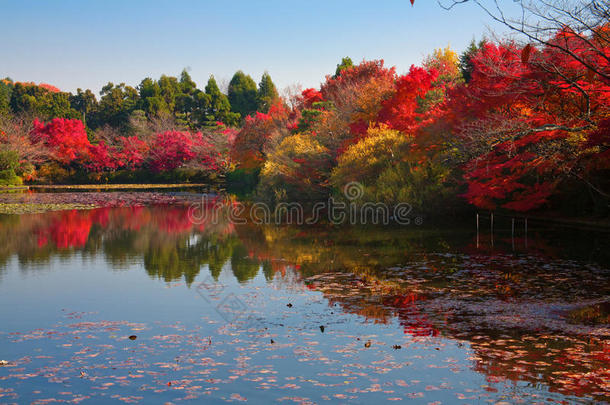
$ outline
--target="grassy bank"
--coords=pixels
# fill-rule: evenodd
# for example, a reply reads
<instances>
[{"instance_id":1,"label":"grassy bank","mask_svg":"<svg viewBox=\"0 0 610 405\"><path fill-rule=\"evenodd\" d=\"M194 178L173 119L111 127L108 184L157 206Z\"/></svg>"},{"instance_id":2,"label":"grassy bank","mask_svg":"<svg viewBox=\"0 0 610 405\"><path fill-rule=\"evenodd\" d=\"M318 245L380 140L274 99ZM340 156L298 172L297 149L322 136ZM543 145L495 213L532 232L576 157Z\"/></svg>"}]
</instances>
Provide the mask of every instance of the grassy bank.
<instances>
[{"instance_id":1,"label":"grassy bank","mask_svg":"<svg viewBox=\"0 0 610 405\"><path fill-rule=\"evenodd\" d=\"M209 184L194 183L179 183L175 184L89 184L67 185L31 185L26 188L33 190L89 190L93 189L98 190L130 190L153 189L193 188L205 188L209 187Z\"/></svg>"},{"instance_id":2,"label":"grassy bank","mask_svg":"<svg viewBox=\"0 0 610 405\"><path fill-rule=\"evenodd\" d=\"M99 206L95 204L55 203L0 203L0 214L29 214L42 213L50 211L73 210L81 210L97 208Z\"/></svg>"},{"instance_id":3,"label":"grassy bank","mask_svg":"<svg viewBox=\"0 0 610 405\"><path fill-rule=\"evenodd\" d=\"M38 213L50 211L64 210L87 209L106 207L137 207L151 205L159 205L190 204L200 198L200 194L183 193L176 195L178 193L171 193L147 190L143 187L139 189L126 190L114 189L101 192L84 188L76 190L53 190L53 192L0 192L0 214L15 214Z\"/></svg>"}]
</instances>

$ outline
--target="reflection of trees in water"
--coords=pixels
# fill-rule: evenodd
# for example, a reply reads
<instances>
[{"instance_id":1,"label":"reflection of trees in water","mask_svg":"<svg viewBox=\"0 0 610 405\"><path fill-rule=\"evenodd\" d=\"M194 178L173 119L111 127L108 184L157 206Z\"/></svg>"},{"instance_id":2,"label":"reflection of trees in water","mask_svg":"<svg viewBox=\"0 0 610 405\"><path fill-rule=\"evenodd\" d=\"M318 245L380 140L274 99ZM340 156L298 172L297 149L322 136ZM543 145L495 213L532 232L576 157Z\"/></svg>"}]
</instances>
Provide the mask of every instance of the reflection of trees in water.
<instances>
[{"instance_id":1,"label":"reflection of trees in water","mask_svg":"<svg viewBox=\"0 0 610 405\"><path fill-rule=\"evenodd\" d=\"M270 281L278 271L284 275L288 267L294 268L304 277L330 271L346 271L374 277L392 277L383 269L404 264L426 252L448 252L474 249L472 234L439 229L433 230L416 227L362 227L304 226L242 225L235 227L227 223L195 225L189 220L186 208L177 206L158 206L54 212L33 215L7 216L0 219L0 253L0 263L5 263L12 254L16 254L23 268L31 264L44 264L52 257L69 257L76 251L86 256L93 256L103 252L112 268L123 268L144 259L148 272L167 280L175 280L186 273L191 281L198 271L195 267L207 264L212 275L217 278L225 264L230 263L237 279L242 282L252 279L262 266L264 276ZM530 240L528 244L548 253L552 251L539 236ZM201 246L193 247L188 242L192 235L198 235L207 241ZM506 239L497 236L494 253L507 246ZM482 243L478 252L491 247ZM441 285L447 280L441 279L437 280Z\"/></svg>"},{"instance_id":2,"label":"reflection of trees in water","mask_svg":"<svg viewBox=\"0 0 610 405\"><path fill-rule=\"evenodd\" d=\"M243 254L245 251L243 247L235 237L215 238L210 238L206 235L197 235L196 242L192 243L192 235L179 238L172 243L165 243L150 247L144 254L144 265L148 274L162 279L166 281L174 281L183 277L188 285L193 282L203 266L207 265L212 276L217 280L225 264L230 260L233 273L238 281L243 282L255 277L258 272L258 264Z\"/></svg>"},{"instance_id":3,"label":"reflection of trees in water","mask_svg":"<svg viewBox=\"0 0 610 405\"><path fill-rule=\"evenodd\" d=\"M610 361L610 354L607 337L596 337L584 333L568 334L538 325L538 330L487 324L484 315L460 313L458 305L438 305L437 288L420 281L402 286L391 280L364 278L344 273L333 273L309 278L305 281L310 289L322 292L331 306L339 305L344 312L357 314L374 323L388 323L393 320L398 320L407 335L417 340L424 336L440 336L468 344L474 353L471 358L475 370L486 375L489 382L511 381L515 382L524 381L534 385L546 385L550 391L568 395L588 396L601 401L610 394L607 384L610 372L607 367ZM467 297L463 296L462 305L468 306ZM453 291L460 286L447 286ZM515 313L517 323L521 314ZM471 294L464 290L465 295Z\"/></svg>"},{"instance_id":4,"label":"reflection of trees in water","mask_svg":"<svg viewBox=\"0 0 610 405\"><path fill-rule=\"evenodd\" d=\"M244 225L236 228L239 237L248 250L251 257L261 262L267 262L267 272L270 266L277 271L285 271L286 266L296 267L303 278L324 272L350 271L360 274L370 273L374 274L385 268L395 266L410 256L428 250L444 251L450 249L441 232L417 230L408 228L360 227L335 227L313 226L297 227L268 225L262 226Z\"/></svg>"},{"instance_id":5,"label":"reflection of trees in water","mask_svg":"<svg viewBox=\"0 0 610 405\"><path fill-rule=\"evenodd\" d=\"M236 237L232 236L224 239L213 238L208 241L208 260L207 260L210 273L215 280L217 280L224 266L229 260L233 254L234 247L239 244L239 240Z\"/></svg>"},{"instance_id":6,"label":"reflection of trees in water","mask_svg":"<svg viewBox=\"0 0 610 405\"><path fill-rule=\"evenodd\" d=\"M413 228L310 226L306 227L211 224L191 224L186 208L157 206L58 212L29 215L0 217L0 272L4 269L11 256L16 255L23 269L47 263L53 258L69 258L76 254L91 257L102 254L112 268L118 269L141 262L149 276L166 281L184 280L190 285L204 266L208 266L211 275L217 280L223 268L231 268L236 279L243 283L256 277L261 268L265 279L297 284L313 276L334 272L336 279L321 279L309 287L322 292L332 305L340 305L344 311L358 314L372 321L384 323L397 319L409 336L443 336L469 342L475 353L475 368L490 377L547 384L553 391L593 393L608 361L608 348L595 339L526 332L521 327L507 328L489 324L484 317L463 310L474 302L546 302L551 301L580 302L584 298L602 298L609 295L608 272L600 272L598 267L554 260L552 255L561 253L561 249L550 249L540 236L529 239L529 246L536 246L545 256L498 254L513 241L497 237L495 246L484 245L476 250L471 233Z\"/></svg>"},{"instance_id":7,"label":"reflection of trees in water","mask_svg":"<svg viewBox=\"0 0 610 405\"><path fill-rule=\"evenodd\" d=\"M108 230L99 232L99 235L93 235L90 238L92 253L103 250L106 260L115 268L122 268L127 266L135 260L140 257L144 250L141 245L143 240L148 235L140 236L137 231L126 229L117 229L110 231ZM101 241L103 232L106 233L103 243Z\"/></svg>"},{"instance_id":8,"label":"reflection of trees in water","mask_svg":"<svg viewBox=\"0 0 610 405\"><path fill-rule=\"evenodd\" d=\"M489 381L498 381L507 380L515 382L524 381L536 386L541 384L547 386L550 392L556 392L566 395L585 396L604 402L610 394L607 384L610 373L606 365L610 362L607 343L596 339L590 339L585 336L563 336L554 334L544 335L531 335L525 334L501 335L495 334L470 337L470 346L474 351L475 370L486 375Z\"/></svg>"},{"instance_id":9,"label":"reflection of trees in water","mask_svg":"<svg viewBox=\"0 0 610 405\"><path fill-rule=\"evenodd\" d=\"M28 215L3 217L0 222L0 266L4 269L9 258L13 255L17 256L22 269L27 270L35 265L46 264L53 258L70 258L77 252L84 256L94 256L102 252L112 268L122 268L142 260L149 275L169 281L184 278L190 284L199 272L202 265L209 264L211 272L217 276L223 265L231 258L232 248L236 243L229 225L192 224L188 216L188 211L183 207L161 207L105 208L83 211L67 211Z\"/></svg>"},{"instance_id":10,"label":"reflection of trees in water","mask_svg":"<svg viewBox=\"0 0 610 405\"><path fill-rule=\"evenodd\" d=\"M459 310L471 300L481 302L534 302L558 302L578 304L585 299L602 299L610 294L609 273L597 265L558 260L562 249L554 249L541 238L537 240L530 238L529 242L539 254L516 255L500 253L511 249L511 239L497 240L495 248L476 250L462 234L454 235L431 231L390 231L373 229L345 228L337 231L305 233L288 228L277 228L265 234L267 257L279 253L281 257L293 262L304 278L327 271L348 272L359 276L351 281L340 278L352 275L336 273L336 279L310 284L310 288L322 291L330 304L340 306L343 311L357 314L370 321L384 323L397 319L409 336L434 336L439 334L452 339L468 341L475 352L475 368L493 381L506 379L547 385L550 390L564 394L590 395L597 399L608 395L607 389L601 393L602 381L610 377L606 364L610 359L607 343L597 337L564 335L530 319L519 319L520 313L512 313L515 317L510 326L486 323L489 319L475 313L463 314ZM536 328L547 331L548 335L530 332ZM451 254L451 252L470 251L469 255ZM510 308L500 316L510 315ZM299 253L290 255L292 249ZM587 249L579 249L581 255Z\"/></svg>"},{"instance_id":11,"label":"reflection of trees in water","mask_svg":"<svg viewBox=\"0 0 610 405\"><path fill-rule=\"evenodd\" d=\"M0 215L0 268L4 268L11 257L16 255L20 264L24 266L28 264L41 264L48 263L54 251L38 244L38 235L34 232L37 227L46 222L42 219L40 215Z\"/></svg>"},{"instance_id":12,"label":"reflection of trees in water","mask_svg":"<svg viewBox=\"0 0 610 405\"><path fill-rule=\"evenodd\" d=\"M4 270L10 257L16 255L23 270L48 264L52 258L71 258L77 253L86 257L92 257L102 253L112 269L122 269L141 261L149 275L169 282L183 278L190 285L199 273L201 268L207 265L212 276L217 279L224 266L230 263L234 275L238 281L245 282L255 277L260 269L259 261L252 257L236 236L232 224L193 224L188 217L188 211L183 207L156 206L158 207L106 208L82 211L67 211L17 216L8 216L0 218L0 269ZM272 277L267 265L264 272L267 277Z\"/></svg>"},{"instance_id":13,"label":"reflection of trees in water","mask_svg":"<svg viewBox=\"0 0 610 405\"><path fill-rule=\"evenodd\" d=\"M246 247L241 244L239 244L234 247L231 257L231 267L234 275L239 282L245 282L257 276L260 267L258 260L252 259L248 254Z\"/></svg>"},{"instance_id":14,"label":"reflection of trees in water","mask_svg":"<svg viewBox=\"0 0 610 405\"><path fill-rule=\"evenodd\" d=\"M190 246L188 243L188 238L180 238L172 243L168 243L156 246L151 246L144 254L144 266L147 272L151 276L155 276L168 282L178 280L183 277L189 286L200 271L200 258L198 246Z\"/></svg>"}]
</instances>

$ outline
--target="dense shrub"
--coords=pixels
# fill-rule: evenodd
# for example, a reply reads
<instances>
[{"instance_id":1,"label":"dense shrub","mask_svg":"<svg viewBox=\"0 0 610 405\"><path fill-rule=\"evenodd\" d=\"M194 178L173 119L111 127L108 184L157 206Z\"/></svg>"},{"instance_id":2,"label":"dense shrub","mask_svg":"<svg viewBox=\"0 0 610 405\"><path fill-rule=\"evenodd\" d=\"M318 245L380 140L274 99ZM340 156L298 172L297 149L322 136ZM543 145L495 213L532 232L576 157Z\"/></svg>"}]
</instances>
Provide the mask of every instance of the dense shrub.
<instances>
[{"instance_id":1,"label":"dense shrub","mask_svg":"<svg viewBox=\"0 0 610 405\"><path fill-rule=\"evenodd\" d=\"M66 165L85 159L88 155L90 144L85 128L82 121L75 119L55 118L46 123L35 120L32 136L35 140L41 141L52 150L55 160L60 163Z\"/></svg>"},{"instance_id":2,"label":"dense shrub","mask_svg":"<svg viewBox=\"0 0 610 405\"><path fill-rule=\"evenodd\" d=\"M379 128L369 128L366 137L351 146L339 157L337 165L332 172L330 182L334 187L338 195L342 196L343 189L349 182L358 182L362 187L362 197L354 203L377 202L385 203L391 206L403 202L410 203L416 210L425 211L433 209L445 199L449 191L444 183L449 170L430 161L418 161L413 151L413 138L402 133L383 126Z\"/></svg>"},{"instance_id":3,"label":"dense shrub","mask_svg":"<svg viewBox=\"0 0 610 405\"><path fill-rule=\"evenodd\" d=\"M257 193L275 201L314 200L327 196L327 188L326 183L330 169L330 155L328 149L320 144L316 138L310 135L298 134L285 138L282 142L269 156L261 172L261 180Z\"/></svg>"},{"instance_id":4,"label":"dense shrub","mask_svg":"<svg viewBox=\"0 0 610 405\"><path fill-rule=\"evenodd\" d=\"M16 174L16 170L18 170L19 166L19 157L17 153L13 151L9 150L0 150L0 185L19 185L22 183L22 179Z\"/></svg>"}]
</instances>

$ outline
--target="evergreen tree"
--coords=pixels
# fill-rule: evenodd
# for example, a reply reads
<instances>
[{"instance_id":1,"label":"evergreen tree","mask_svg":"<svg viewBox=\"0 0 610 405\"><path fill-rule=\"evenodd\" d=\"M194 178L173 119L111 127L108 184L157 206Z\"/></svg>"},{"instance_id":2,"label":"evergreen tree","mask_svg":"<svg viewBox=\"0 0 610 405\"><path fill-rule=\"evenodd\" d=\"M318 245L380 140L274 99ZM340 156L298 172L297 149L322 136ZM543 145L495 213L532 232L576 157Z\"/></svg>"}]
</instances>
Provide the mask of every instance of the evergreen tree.
<instances>
[{"instance_id":1,"label":"evergreen tree","mask_svg":"<svg viewBox=\"0 0 610 405\"><path fill-rule=\"evenodd\" d=\"M46 120L53 118L81 118L81 114L70 106L70 94L58 91L51 91L47 88L31 83L15 83L10 94L10 109L14 114L27 113L32 113L36 115L41 119Z\"/></svg>"},{"instance_id":2,"label":"evergreen tree","mask_svg":"<svg viewBox=\"0 0 610 405\"><path fill-rule=\"evenodd\" d=\"M337 65L336 71L334 76L335 78L339 76L343 70L353 67L353 62L351 58L349 57L343 57L341 63Z\"/></svg>"},{"instance_id":3,"label":"evergreen tree","mask_svg":"<svg viewBox=\"0 0 610 405\"><path fill-rule=\"evenodd\" d=\"M37 112L38 100L42 98L43 94L46 90L34 85L30 85L19 83L15 83L11 93L10 106L13 113L18 114L26 112Z\"/></svg>"},{"instance_id":4,"label":"evergreen tree","mask_svg":"<svg viewBox=\"0 0 610 405\"><path fill-rule=\"evenodd\" d=\"M471 60L474 55L481 49L485 42L484 39L477 44L474 39L470 43L468 47L461 55L459 59L459 67L463 78L466 83L470 82L473 68Z\"/></svg>"},{"instance_id":5,"label":"evergreen tree","mask_svg":"<svg viewBox=\"0 0 610 405\"><path fill-rule=\"evenodd\" d=\"M186 69L184 69L181 74L179 84L180 82L180 89L183 94L187 94L190 95L194 93L197 89L196 83L194 82L189 74Z\"/></svg>"},{"instance_id":6,"label":"evergreen tree","mask_svg":"<svg viewBox=\"0 0 610 405\"><path fill-rule=\"evenodd\" d=\"M180 86L178 81L176 77L162 75L158 82L161 92L161 96L162 96L170 112L172 113L175 111L176 99L180 93Z\"/></svg>"},{"instance_id":7,"label":"evergreen tree","mask_svg":"<svg viewBox=\"0 0 610 405\"><path fill-rule=\"evenodd\" d=\"M257 110L257 86L253 79L248 75L244 74L241 70L235 73L229 84L228 97L232 111L239 114L243 118Z\"/></svg>"},{"instance_id":8,"label":"evergreen tree","mask_svg":"<svg viewBox=\"0 0 610 405\"><path fill-rule=\"evenodd\" d=\"M4 113L8 113L10 110L10 103L13 84L12 80L8 78L0 80L0 114Z\"/></svg>"},{"instance_id":9,"label":"evergreen tree","mask_svg":"<svg viewBox=\"0 0 610 405\"><path fill-rule=\"evenodd\" d=\"M88 89L84 91L78 87L76 95L71 94L69 100L72 108L81 113L83 122L86 126L87 115L94 110L97 105L97 101L95 96L93 92Z\"/></svg>"},{"instance_id":10,"label":"evergreen tree","mask_svg":"<svg viewBox=\"0 0 610 405\"><path fill-rule=\"evenodd\" d=\"M200 120L203 125L215 125L216 122L220 121L227 125L232 126L237 125L240 117L238 113L231 112L231 105L227 96L221 92L214 77L211 75L205 88L204 99L203 113Z\"/></svg>"},{"instance_id":11,"label":"evergreen tree","mask_svg":"<svg viewBox=\"0 0 610 405\"><path fill-rule=\"evenodd\" d=\"M134 88L123 83L116 85L110 82L103 87L100 93L101 97L95 112L94 116L92 128L100 127L107 124L115 128L126 129L128 126L129 115L136 109L140 99L138 91Z\"/></svg>"},{"instance_id":12,"label":"evergreen tree","mask_svg":"<svg viewBox=\"0 0 610 405\"><path fill-rule=\"evenodd\" d=\"M157 116L169 113L169 108L161 94L161 89L158 83L150 78L144 78L138 87L139 97L137 108L146 112L147 116Z\"/></svg>"},{"instance_id":13,"label":"evergreen tree","mask_svg":"<svg viewBox=\"0 0 610 405\"><path fill-rule=\"evenodd\" d=\"M267 71L262 76L258 91L258 111L262 112L267 113L272 105L279 99L279 96L276 87Z\"/></svg>"},{"instance_id":14,"label":"evergreen tree","mask_svg":"<svg viewBox=\"0 0 610 405\"><path fill-rule=\"evenodd\" d=\"M175 102L175 112L177 117L179 115L184 118L192 127L191 116L194 111L196 103L196 97L197 93L201 93L201 90L197 89L196 83L192 79L185 68L181 74L179 82L179 93L176 97Z\"/></svg>"}]
</instances>

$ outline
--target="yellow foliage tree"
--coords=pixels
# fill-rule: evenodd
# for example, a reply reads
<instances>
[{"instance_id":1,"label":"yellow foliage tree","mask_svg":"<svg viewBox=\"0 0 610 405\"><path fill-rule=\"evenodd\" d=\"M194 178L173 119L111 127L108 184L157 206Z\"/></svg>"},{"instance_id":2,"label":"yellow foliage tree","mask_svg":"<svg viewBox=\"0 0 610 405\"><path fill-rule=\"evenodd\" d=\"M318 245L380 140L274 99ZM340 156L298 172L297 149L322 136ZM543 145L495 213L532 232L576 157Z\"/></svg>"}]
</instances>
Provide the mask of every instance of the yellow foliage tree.
<instances>
[{"instance_id":1,"label":"yellow foliage tree","mask_svg":"<svg viewBox=\"0 0 610 405\"><path fill-rule=\"evenodd\" d=\"M280 144L268 157L261 172L259 188L259 195L273 198L274 202L300 200L298 201L322 199L327 193L327 179L329 174L331 161L328 149L319 143L315 136L304 134L296 134L285 138Z\"/></svg>"},{"instance_id":2,"label":"yellow foliage tree","mask_svg":"<svg viewBox=\"0 0 610 405\"><path fill-rule=\"evenodd\" d=\"M339 157L337 166L333 170L329 181L337 191L341 191L349 182L359 182L362 187L362 198L355 203L380 202L391 206L401 203L409 203L415 208L421 210L433 209L435 203L444 201L446 193L451 192L444 183L449 174L449 170L431 160L422 159L422 155L414 152L413 137L384 126L368 128L367 136L351 146Z\"/></svg>"}]
</instances>

